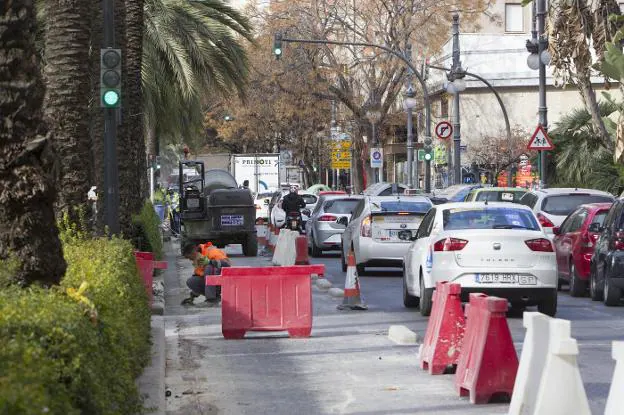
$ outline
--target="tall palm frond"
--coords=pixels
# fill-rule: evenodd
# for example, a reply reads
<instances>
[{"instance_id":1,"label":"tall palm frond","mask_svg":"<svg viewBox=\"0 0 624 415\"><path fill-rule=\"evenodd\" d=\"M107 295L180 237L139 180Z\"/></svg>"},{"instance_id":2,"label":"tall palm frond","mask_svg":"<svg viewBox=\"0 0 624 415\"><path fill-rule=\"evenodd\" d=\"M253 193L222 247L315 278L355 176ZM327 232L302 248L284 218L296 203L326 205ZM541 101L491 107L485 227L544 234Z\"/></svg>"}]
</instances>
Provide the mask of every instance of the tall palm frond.
<instances>
[{"instance_id":1,"label":"tall palm frond","mask_svg":"<svg viewBox=\"0 0 624 415\"><path fill-rule=\"evenodd\" d=\"M183 0L145 0L145 29L142 79L145 96L145 122L157 136L192 136L200 132L203 118L201 104L205 96L214 95L226 96L236 94L242 97L248 72L248 59L240 37L253 42L251 27L247 19L234 9L218 0L200 0L191 2Z\"/></svg>"}]
</instances>

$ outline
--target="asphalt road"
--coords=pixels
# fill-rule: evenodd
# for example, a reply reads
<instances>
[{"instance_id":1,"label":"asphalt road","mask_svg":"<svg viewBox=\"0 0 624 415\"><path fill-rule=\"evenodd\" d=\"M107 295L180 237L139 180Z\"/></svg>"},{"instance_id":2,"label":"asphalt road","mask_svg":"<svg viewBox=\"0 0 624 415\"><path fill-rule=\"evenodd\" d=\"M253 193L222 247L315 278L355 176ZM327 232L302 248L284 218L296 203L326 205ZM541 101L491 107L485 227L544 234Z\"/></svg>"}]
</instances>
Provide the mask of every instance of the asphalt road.
<instances>
[{"instance_id":1,"label":"asphalt road","mask_svg":"<svg viewBox=\"0 0 624 415\"><path fill-rule=\"evenodd\" d=\"M616 340L624 340L624 302L618 307L607 307L601 302L594 302L587 298L572 298L565 287L559 294L557 318L571 320L572 337L576 338L579 346L578 362L593 414L603 414L613 374L615 363L611 356L611 341ZM367 272L360 277L361 291L370 311L380 310L391 315L401 315L405 325L420 334L424 335L428 319L421 316L418 310L407 310L402 303L402 288L401 273L400 269L384 268L367 268ZM344 285L344 274L340 268L339 254L326 253L324 257L312 260L326 265L331 281L337 285ZM518 312L507 317L519 358L525 331L522 324L522 312ZM535 307L528 307L527 311L537 311Z\"/></svg>"},{"instance_id":2,"label":"asphalt road","mask_svg":"<svg viewBox=\"0 0 624 415\"><path fill-rule=\"evenodd\" d=\"M471 405L467 398L460 398L455 391L452 375L430 376L418 367L417 355L418 345L396 345L386 337L389 325L402 324L417 332L422 337L426 329L427 319L421 317L418 311L405 309L402 304L400 271L385 269L375 269L360 278L363 298L369 307L368 311L337 311L336 306L342 301L314 288L313 293L314 318L312 336L307 339L291 339L284 333L249 332L244 340L224 340L221 333L219 308L184 307L178 305L187 292L183 282L192 271L189 262L173 255L177 246L172 244L168 259L177 264L178 274L165 282L166 376L165 381L170 394L167 398L167 415L216 414L271 414L281 415L306 414L505 414L508 404ZM594 415L603 413L614 367L611 357L611 340L624 340L624 307L608 308L587 299L573 299L566 293L561 293L559 317L572 320L573 335L578 339L581 353L579 361ZM345 284L338 255L329 255L312 261L326 264L328 279L341 288ZM269 266L268 257L248 258L240 256L240 248L228 249L235 265ZM524 336L521 314L508 318L519 354Z\"/></svg>"}]
</instances>

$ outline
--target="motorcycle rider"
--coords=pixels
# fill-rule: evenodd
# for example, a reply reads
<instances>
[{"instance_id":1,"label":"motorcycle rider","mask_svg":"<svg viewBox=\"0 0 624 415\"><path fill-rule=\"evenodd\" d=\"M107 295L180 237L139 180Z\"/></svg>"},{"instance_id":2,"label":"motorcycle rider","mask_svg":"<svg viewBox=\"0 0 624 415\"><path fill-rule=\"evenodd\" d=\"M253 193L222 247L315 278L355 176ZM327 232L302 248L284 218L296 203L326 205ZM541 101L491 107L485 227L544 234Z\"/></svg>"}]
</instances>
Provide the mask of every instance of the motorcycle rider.
<instances>
[{"instance_id":1,"label":"motorcycle rider","mask_svg":"<svg viewBox=\"0 0 624 415\"><path fill-rule=\"evenodd\" d=\"M283 199L282 204L282 209L285 211L287 219L290 212L300 212L301 209L305 208L306 204L303 198L297 192L297 187L291 184L289 192ZM287 227L289 221L285 220L284 227Z\"/></svg>"}]
</instances>

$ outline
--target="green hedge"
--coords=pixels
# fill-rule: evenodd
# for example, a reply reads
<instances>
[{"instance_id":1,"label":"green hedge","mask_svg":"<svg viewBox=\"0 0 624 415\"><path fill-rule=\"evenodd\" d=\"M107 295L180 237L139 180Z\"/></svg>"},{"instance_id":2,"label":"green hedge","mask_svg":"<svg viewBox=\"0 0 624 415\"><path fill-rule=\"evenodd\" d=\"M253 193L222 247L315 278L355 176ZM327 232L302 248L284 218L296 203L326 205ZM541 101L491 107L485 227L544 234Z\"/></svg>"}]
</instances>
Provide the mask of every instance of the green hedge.
<instances>
[{"instance_id":1,"label":"green hedge","mask_svg":"<svg viewBox=\"0 0 624 415\"><path fill-rule=\"evenodd\" d=\"M47 290L39 288L20 289L11 287L0 290L0 414L131 414L141 412L142 401L134 381L150 357L150 313L147 294L136 269L131 243L117 238L87 239L65 233L64 248L68 269L61 286ZM6 264L0 264L0 268L6 268Z\"/></svg>"},{"instance_id":2,"label":"green hedge","mask_svg":"<svg viewBox=\"0 0 624 415\"><path fill-rule=\"evenodd\" d=\"M135 245L139 251L144 251L153 252L158 260L162 259L163 255L163 245L160 227L160 219L155 211L153 204L148 200L146 200L141 211L138 215L133 216L133 222L135 229L135 236L134 234Z\"/></svg>"}]
</instances>

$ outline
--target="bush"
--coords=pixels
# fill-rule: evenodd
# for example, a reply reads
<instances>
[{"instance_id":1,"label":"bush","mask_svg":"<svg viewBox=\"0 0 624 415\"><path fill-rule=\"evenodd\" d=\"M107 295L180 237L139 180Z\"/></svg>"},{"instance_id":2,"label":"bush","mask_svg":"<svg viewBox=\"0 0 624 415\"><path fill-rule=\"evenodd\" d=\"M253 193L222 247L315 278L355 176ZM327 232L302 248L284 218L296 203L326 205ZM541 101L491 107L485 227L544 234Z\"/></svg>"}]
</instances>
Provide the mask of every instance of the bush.
<instances>
[{"instance_id":1,"label":"bush","mask_svg":"<svg viewBox=\"0 0 624 415\"><path fill-rule=\"evenodd\" d=\"M135 245L138 250L143 251L153 252L157 260L163 259L163 245L160 228L160 219L155 211L153 204L148 200L146 200L142 209L139 214L133 217L133 222L135 229L134 235Z\"/></svg>"},{"instance_id":2,"label":"bush","mask_svg":"<svg viewBox=\"0 0 624 415\"><path fill-rule=\"evenodd\" d=\"M0 291L0 414L129 414L141 412L141 400L134 381L150 357L150 313L147 295L136 268L131 243L118 238L85 239L76 233L62 232L64 250L68 268L60 287L47 290L38 288L20 289L12 287Z\"/></svg>"}]
</instances>

